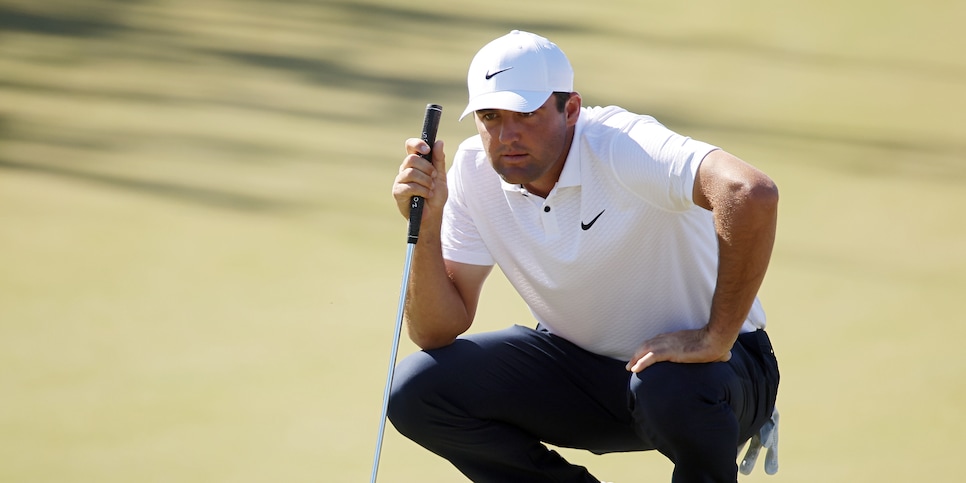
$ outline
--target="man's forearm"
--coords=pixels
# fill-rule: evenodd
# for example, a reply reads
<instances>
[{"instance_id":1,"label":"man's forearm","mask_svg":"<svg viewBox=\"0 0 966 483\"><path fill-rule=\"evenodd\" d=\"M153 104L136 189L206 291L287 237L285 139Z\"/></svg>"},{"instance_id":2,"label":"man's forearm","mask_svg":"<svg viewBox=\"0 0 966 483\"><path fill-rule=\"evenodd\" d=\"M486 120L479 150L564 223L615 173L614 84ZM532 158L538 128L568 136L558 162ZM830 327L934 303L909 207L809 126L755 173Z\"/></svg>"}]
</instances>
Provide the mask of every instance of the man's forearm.
<instances>
[{"instance_id":1,"label":"man's forearm","mask_svg":"<svg viewBox=\"0 0 966 483\"><path fill-rule=\"evenodd\" d=\"M405 307L405 315L410 339L422 349L431 349L447 345L470 327L471 318L456 286L447 271L442 256L442 252L438 232L428 236L423 235L415 248Z\"/></svg>"}]
</instances>

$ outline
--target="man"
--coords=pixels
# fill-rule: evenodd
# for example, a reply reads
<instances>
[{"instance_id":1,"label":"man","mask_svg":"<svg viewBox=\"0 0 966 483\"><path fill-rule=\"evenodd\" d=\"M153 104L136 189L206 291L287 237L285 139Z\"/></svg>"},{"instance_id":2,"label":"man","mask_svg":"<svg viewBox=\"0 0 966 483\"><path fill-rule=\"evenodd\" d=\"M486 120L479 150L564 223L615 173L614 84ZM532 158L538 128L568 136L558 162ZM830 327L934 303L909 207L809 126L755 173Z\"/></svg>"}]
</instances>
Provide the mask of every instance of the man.
<instances>
[{"instance_id":1,"label":"man","mask_svg":"<svg viewBox=\"0 0 966 483\"><path fill-rule=\"evenodd\" d=\"M598 482L585 468L570 464L542 443L603 453L657 449L674 463L674 482L737 481L736 447L757 433L773 412L779 376L757 293L766 271L775 237L778 193L774 183L760 171L720 149L671 132L652 118L615 108L585 108L573 87L573 70L558 46L535 34L515 30L481 48L468 71L469 104L462 116L473 115L479 134L461 144L447 175L442 141L433 146L431 163L420 157L430 146L412 138L393 186L393 196L405 217L412 195L425 196L420 241L414 252L405 314L410 338L423 350L400 362L390 397L389 419L402 434L446 459L473 481L512 482ZM485 278L497 263L538 320L536 329L514 326L500 331L460 336L471 327Z\"/></svg>"}]
</instances>

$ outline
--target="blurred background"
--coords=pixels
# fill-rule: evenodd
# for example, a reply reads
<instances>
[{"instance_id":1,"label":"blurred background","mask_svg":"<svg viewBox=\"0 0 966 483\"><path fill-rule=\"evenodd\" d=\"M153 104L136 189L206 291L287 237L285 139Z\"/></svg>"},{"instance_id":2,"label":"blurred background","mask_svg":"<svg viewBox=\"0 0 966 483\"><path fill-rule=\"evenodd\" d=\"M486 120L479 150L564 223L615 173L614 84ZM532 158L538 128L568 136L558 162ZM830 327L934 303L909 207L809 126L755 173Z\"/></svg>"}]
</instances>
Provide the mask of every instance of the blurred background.
<instances>
[{"instance_id":1,"label":"blurred background","mask_svg":"<svg viewBox=\"0 0 966 483\"><path fill-rule=\"evenodd\" d=\"M465 70L478 47L514 28L535 31L558 43L570 57L585 105L617 105L654 116L676 131L723 147L770 173L783 193L778 243L761 295L783 371L780 472L766 477L761 468L741 481L798 482L962 481L961 454L966 447L966 325L959 302L966 286L966 101L966 4L961 2L701 1L528 2L239 0L0 0L0 482L343 482L366 481L371 469L405 251L405 225L389 194L406 138L417 136L427 102L445 106L440 133L450 153L475 127L456 120L465 103ZM464 481L449 465L388 429L379 481ZM564 449L564 454L606 481L669 481L671 465L657 453L596 456ZM487 286L474 332L532 321L526 309L497 272ZM400 356L416 349L404 340Z\"/></svg>"}]
</instances>

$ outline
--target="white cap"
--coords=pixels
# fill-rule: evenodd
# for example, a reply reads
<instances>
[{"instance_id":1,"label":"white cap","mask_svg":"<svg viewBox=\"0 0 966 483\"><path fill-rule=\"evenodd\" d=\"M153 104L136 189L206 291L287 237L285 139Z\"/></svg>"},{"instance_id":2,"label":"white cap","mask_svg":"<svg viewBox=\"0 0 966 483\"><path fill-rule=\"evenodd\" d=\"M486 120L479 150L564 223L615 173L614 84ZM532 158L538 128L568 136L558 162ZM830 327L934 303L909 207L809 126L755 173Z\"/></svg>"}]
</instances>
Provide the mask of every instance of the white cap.
<instances>
[{"instance_id":1,"label":"white cap","mask_svg":"<svg viewBox=\"0 0 966 483\"><path fill-rule=\"evenodd\" d=\"M472 112L483 109L500 109L518 112L532 112L542 106L553 92L571 92L573 88L573 70L565 54L553 43L541 36L527 32L514 30L510 33L488 43L478 52L470 64L467 79L469 102L460 119Z\"/></svg>"}]
</instances>

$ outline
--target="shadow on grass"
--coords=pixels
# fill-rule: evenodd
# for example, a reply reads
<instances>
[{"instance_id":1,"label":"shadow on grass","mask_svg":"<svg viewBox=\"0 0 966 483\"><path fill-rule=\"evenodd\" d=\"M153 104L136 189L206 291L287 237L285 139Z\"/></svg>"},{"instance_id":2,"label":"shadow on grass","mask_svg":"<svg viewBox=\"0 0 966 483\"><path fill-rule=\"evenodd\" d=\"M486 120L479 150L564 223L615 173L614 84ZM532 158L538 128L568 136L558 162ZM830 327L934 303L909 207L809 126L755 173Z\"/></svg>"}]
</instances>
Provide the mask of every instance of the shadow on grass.
<instances>
[{"instance_id":1,"label":"shadow on grass","mask_svg":"<svg viewBox=\"0 0 966 483\"><path fill-rule=\"evenodd\" d=\"M432 9L413 7L416 3L402 3L391 5L362 1L334 1L326 3L326 8L336 13L341 20L365 29L380 31L396 31L400 34L411 35L414 29L423 29L428 36L438 35L445 42L445 34L452 30L465 32L484 31L508 31L512 29L528 30L552 38L556 33L605 34L606 30L598 30L585 25L545 20L536 20L521 17L509 22L504 19L486 16L486 12L481 9L474 9L460 15L441 13ZM282 0L278 3L306 4L304 0ZM548 19L554 16L548 15Z\"/></svg>"},{"instance_id":2,"label":"shadow on grass","mask_svg":"<svg viewBox=\"0 0 966 483\"><path fill-rule=\"evenodd\" d=\"M86 38L114 36L129 30L126 26L109 18L105 11L89 12L83 15L53 14L31 12L0 5L0 32L27 32L31 33L65 37ZM105 2L75 2L79 4L92 3L101 5ZM123 2L112 2L119 4Z\"/></svg>"},{"instance_id":3,"label":"shadow on grass","mask_svg":"<svg viewBox=\"0 0 966 483\"><path fill-rule=\"evenodd\" d=\"M960 184L966 181L966 145L954 141L930 142L935 140L913 140L898 138L884 138L872 132L865 136L840 133L809 132L780 125L751 125L708 123L683 117L672 112L652 112L648 113L667 126L684 134L697 130L717 132L733 135L751 136L760 139L764 139L780 146L812 145L816 147L857 149L867 153L879 153L855 158L815 159L814 163L833 170L851 172L869 176L884 175L900 172L907 176L944 184L951 183Z\"/></svg>"},{"instance_id":4,"label":"shadow on grass","mask_svg":"<svg viewBox=\"0 0 966 483\"><path fill-rule=\"evenodd\" d=\"M134 35L143 32L124 21L140 3L111 0L82 0L69 3L70 9L0 7L0 32L39 34L81 46L88 41L108 38L134 45L161 55L137 60L149 66L184 57L194 62L227 63L253 73L267 72L321 89L378 94L390 101L408 102L414 99L455 99L464 96L464 83L449 81L450 76L422 76L404 69L354 65L344 52L281 51L261 49L259 35L267 30L280 33L288 27L278 27L253 13L247 20L253 28L242 41L211 43L186 31L152 31L149 37ZM825 53L797 52L737 39L710 36L668 39L643 32L616 33L570 22L526 19L512 22L475 11L457 14L440 12L416 4L338 1L281 0L273 3L271 19L302 20L308 12L313 21L296 23L299 34L324 36L328 26L351 26L353 37L342 42L367 52L396 46L383 44L388 39L417 35L462 38L480 36L480 45L495 32L517 27L550 36L606 37L645 47L700 51L720 51L824 69L872 69L886 73L909 73L960 81L965 75L962 66L916 61L853 58ZM158 92L139 87L99 87L91 82L80 86L67 79L48 76L35 82L7 79L0 80L0 91L40 97L82 97L142 104L147 113L155 106L175 104L202 110L212 107L240 108L255 116L263 114L283 115L321 123L334 122L363 126L388 115L384 112L359 112L347 115L333 110L327 105L279 105L267 100L202 90L203 94L186 94L180 91ZM966 176L960 162L966 147L958 144L803 132L782 125L713 125L685 119L676 112L652 113L668 125L756 136L775 140L845 146L862 149L925 153L935 165L924 174L943 180L963 180ZM42 173L118 189L133 190L209 206L250 211L261 211L291 208L288 203L244 194L129 178L125 175L93 172L97 166L85 166L84 171L28 159L0 160L0 169ZM47 127L9 116L0 120L0 142L26 136L30 142L105 151L116 148L110 137L130 137L131 132L79 130L66 137ZM167 135L165 143L197 145L226 152L226 158L242 161L265 151L250 140L218 138L202 133L194 135ZM210 34L238 19L199 18L197 27ZM75 64L96 66L109 52L98 49L80 50L90 57L71 59ZM248 0L240 4L264 10L264 3ZM474 52L466 51L467 64Z\"/></svg>"},{"instance_id":5,"label":"shadow on grass","mask_svg":"<svg viewBox=\"0 0 966 483\"><path fill-rule=\"evenodd\" d=\"M306 206L247 194L235 193L207 188L193 187L158 181L141 180L103 173L98 173L58 166L43 165L35 163L22 163L0 159L0 170L25 172L48 175L107 187L179 200L211 207L251 212L287 211Z\"/></svg>"},{"instance_id":6,"label":"shadow on grass","mask_svg":"<svg viewBox=\"0 0 966 483\"><path fill-rule=\"evenodd\" d=\"M302 204L216 189L189 186L156 180L137 179L130 177L64 166L56 166L33 161L29 162L19 162L0 157L0 171L19 172L44 175L116 189L166 198L217 208L251 212L289 211L306 207ZM107 151L113 148L113 143L103 138L89 138L82 133L74 135L62 132L60 136L45 135L33 140L35 130L27 130L27 134L15 133L13 123L7 116L0 116L0 140L16 139L23 141L38 142L45 145L94 151Z\"/></svg>"},{"instance_id":7,"label":"shadow on grass","mask_svg":"<svg viewBox=\"0 0 966 483\"><path fill-rule=\"evenodd\" d=\"M966 65L959 59L950 59L958 62L943 63L916 59L878 58L844 55L826 52L812 52L797 50L759 43L740 38L711 35L671 38L655 36L642 32L607 34L620 38L634 45L649 46L684 51L711 52L724 52L746 57L759 58L770 63L796 64L818 70L837 70L846 72L864 70L871 71L892 77L900 75L914 76L934 80L944 80L952 82L966 82Z\"/></svg>"},{"instance_id":8,"label":"shadow on grass","mask_svg":"<svg viewBox=\"0 0 966 483\"><path fill-rule=\"evenodd\" d=\"M281 71L298 76L313 84L334 88L367 92L399 99L437 98L443 96L456 96L463 92L463 86L449 82L433 80L423 80L390 75L381 75L352 68L333 59L321 59L279 54L272 54L226 50L206 50L209 54L260 69L267 69ZM338 121L346 121L340 117Z\"/></svg>"}]
</instances>

